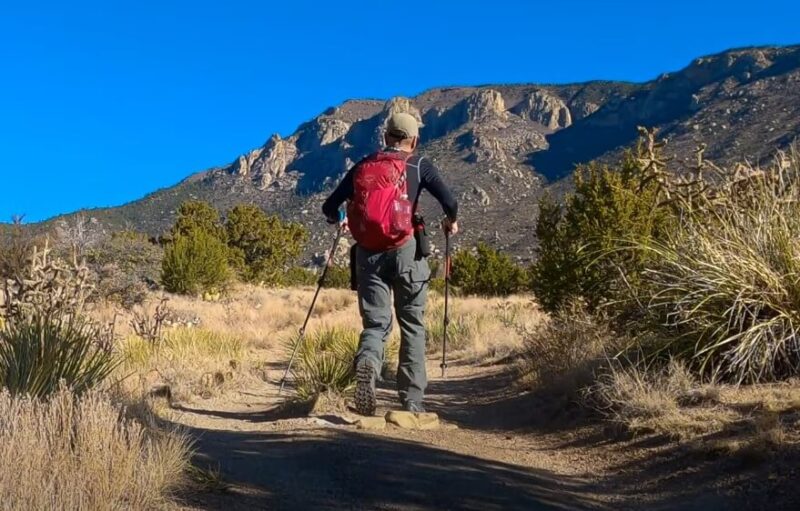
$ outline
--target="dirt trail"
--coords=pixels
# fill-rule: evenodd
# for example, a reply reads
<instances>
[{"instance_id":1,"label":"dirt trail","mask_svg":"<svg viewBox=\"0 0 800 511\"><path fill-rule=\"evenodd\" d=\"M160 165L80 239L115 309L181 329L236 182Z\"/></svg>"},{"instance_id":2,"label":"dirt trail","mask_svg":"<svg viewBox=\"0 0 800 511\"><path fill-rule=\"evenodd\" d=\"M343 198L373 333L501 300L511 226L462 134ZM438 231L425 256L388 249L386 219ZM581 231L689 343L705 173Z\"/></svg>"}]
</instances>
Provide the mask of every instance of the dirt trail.
<instances>
[{"instance_id":1,"label":"dirt trail","mask_svg":"<svg viewBox=\"0 0 800 511\"><path fill-rule=\"evenodd\" d=\"M235 395L177 408L176 421L187 427L196 438L199 462L219 467L224 480L232 486L228 492L190 495L188 509L298 509L497 510L604 509L591 481L590 473L581 473L575 460L561 454L554 463L552 445L537 442L536 436L510 433L534 411L518 403L503 367L477 367L462 365L453 367L447 380L431 378L427 405L445 421L446 427L433 431L411 431L390 427L382 431L360 431L335 414L312 417L293 416L280 408L276 385L268 384ZM397 407L391 381L379 390L380 412ZM432 360L428 374L438 374L438 368Z\"/></svg>"}]
</instances>

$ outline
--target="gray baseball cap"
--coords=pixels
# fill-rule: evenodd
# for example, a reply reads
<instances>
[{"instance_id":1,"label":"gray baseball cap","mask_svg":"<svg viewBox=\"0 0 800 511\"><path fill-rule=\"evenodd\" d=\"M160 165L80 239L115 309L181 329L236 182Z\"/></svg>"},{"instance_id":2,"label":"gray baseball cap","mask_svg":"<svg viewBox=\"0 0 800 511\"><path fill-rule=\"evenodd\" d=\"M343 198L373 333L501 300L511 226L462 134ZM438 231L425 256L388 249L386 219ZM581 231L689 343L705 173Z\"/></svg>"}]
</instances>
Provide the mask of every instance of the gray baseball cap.
<instances>
[{"instance_id":1,"label":"gray baseball cap","mask_svg":"<svg viewBox=\"0 0 800 511\"><path fill-rule=\"evenodd\" d=\"M420 124L415 117L407 113L399 112L391 115L387 122L387 133L392 136L402 139L407 139L419 136L419 130Z\"/></svg>"}]
</instances>

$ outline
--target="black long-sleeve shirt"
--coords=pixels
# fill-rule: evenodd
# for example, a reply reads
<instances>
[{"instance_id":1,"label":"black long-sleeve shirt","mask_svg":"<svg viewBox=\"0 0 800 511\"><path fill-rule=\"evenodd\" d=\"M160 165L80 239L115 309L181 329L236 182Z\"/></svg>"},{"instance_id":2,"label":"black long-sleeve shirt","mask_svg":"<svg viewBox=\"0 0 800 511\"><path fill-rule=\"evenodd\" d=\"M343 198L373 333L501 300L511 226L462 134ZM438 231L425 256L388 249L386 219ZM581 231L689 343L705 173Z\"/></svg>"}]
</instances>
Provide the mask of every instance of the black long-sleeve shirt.
<instances>
[{"instance_id":1,"label":"black long-sleeve shirt","mask_svg":"<svg viewBox=\"0 0 800 511\"><path fill-rule=\"evenodd\" d=\"M439 171L435 165L428 159L417 155L412 155L407 162L407 183L408 197L412 198L415 209L423 189L429 191L440 204L445 214L453 221L457 220L458 208L457 201L448 187L441 178ZM329 221L334 222L338 217L339 207L346 201L351 199L354 193L353 174L358 165L354 165L348 172L336 188L324 203L322 207L323 213ZM394 149L386 149L387 152Z\"/></svg>"}]
</instances>

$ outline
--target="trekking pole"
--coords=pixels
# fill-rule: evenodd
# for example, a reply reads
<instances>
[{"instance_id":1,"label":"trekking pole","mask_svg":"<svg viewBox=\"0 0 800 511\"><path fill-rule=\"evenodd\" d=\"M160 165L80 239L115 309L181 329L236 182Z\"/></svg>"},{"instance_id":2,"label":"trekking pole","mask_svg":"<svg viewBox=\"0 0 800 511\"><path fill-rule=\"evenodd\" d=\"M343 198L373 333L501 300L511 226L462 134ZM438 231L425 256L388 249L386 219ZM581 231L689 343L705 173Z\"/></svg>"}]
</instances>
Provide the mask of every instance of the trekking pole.
<instances>
[{"instance_id":1,"label":"trekking pole","mask_svg":"<svg viewBox=\"0 0 800 511\"><path fill-rule=\"evenodd\" d=\"M314 295L303 325L299 331L299 335L294 347L287 367L281 380L278 396L282 395L287 378L297 354L298 350L304 339L307 327L320 292L329 269L332 265L338 245L344 229L340 222L334 242L321 275Z\"/></svg>"},{"instance_id":2,"label":"trekking pole","mask_svg":"<svg viewBox=\"0 0 800 511\"><path fill-rule=\"evenodd\" d=\"M446 354L448 338L448 329L450 321L449 316L449 294L451 267L450 246L450 233L445 230L445 286L443 332L442 361L440 366L442 371L442 379L446 378L447 362Z\"/></svg>"}]
</instances>

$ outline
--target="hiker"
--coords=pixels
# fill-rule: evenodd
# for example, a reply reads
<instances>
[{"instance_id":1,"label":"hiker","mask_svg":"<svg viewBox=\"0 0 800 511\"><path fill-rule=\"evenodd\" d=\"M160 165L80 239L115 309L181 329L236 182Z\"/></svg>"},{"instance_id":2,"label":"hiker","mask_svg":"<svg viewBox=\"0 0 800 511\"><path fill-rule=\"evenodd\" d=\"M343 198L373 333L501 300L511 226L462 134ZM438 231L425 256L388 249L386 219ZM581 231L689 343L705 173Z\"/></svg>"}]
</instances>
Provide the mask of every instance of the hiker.
<instances>
[{"instance_id":1,"label":"hiker","mask_svg":"<svg viewBox=\"0 0 800 511\"><path fill-rule=\"evenodd\" d=\"M355 259L359 306L363 327L355 360L356 378L355 405L357 412L363 415L374 415L376 407L375 384L383 365L384 349L392 328L392 292L394 296L394 307L401 330L401 342L397 380L397 389L403 409L410 412L424 412L423 399L427 382L424 314L431 271L426 258L430 255L429 243L425 237L423 220L416 213L422 189L428 190L440 203L446 216L441 227L450 235L458 233L457 202L431 161L415 154L419 141L419 123L408 113L397 113L388 118L384 149L367 157L352 167L324 204L322 210L329 223L340 222L339 207L348 200L346 224L357 243Z\"/></svg>"}]
</instances>

